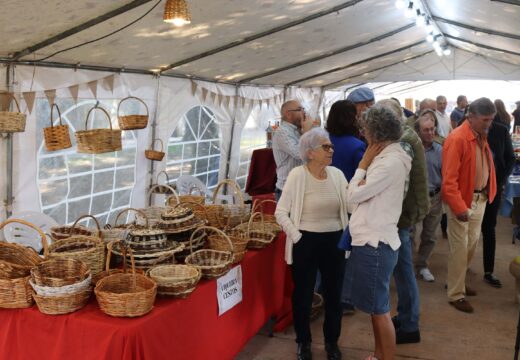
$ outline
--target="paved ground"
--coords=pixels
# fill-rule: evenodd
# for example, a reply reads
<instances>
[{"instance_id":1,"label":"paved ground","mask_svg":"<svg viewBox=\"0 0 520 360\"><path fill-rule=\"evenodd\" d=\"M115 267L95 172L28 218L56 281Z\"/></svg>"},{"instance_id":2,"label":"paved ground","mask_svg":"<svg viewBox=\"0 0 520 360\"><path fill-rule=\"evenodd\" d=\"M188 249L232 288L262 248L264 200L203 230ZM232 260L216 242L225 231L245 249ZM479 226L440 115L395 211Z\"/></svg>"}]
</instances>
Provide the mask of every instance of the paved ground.
<instances>
[{"instance_id":1,"label":"paved ground","mask_svg":"<svg viewBox=\"0 0 520 360\"><path fill-rule=\"evenodd\" d=\"M476 313L466 314L458 311L448 304L444 287L447 273L447 264L448 242L439 236L431 261L431 269L436 278L435 283L428 283L418 280L421 299L421 343L415 344L397 345L397 359L428 359L449 360L453 359L476 360L488 360L513 359L516 330L519 314L519 307L514 302L514 281L508 270L510 261L515 257L520 255L520 242L511 244L512 226L509 219L499 218L497 229L497 251L495 273L505 286L501 289L492 288L483 281L482 250L481 242L468 274L468 282L479 294L475 297L470 299ZM269 338L266 331L262 330L250 341L239 355L236 360L278 360L295 359L296 346L293 328L289 327L284 333L276 333L273 338ZM369 316L358 311L353 316L343 316L343 327L340 345L345 359L364 359L373 349L373 341L371 325ZM318 316L312 324L314 359L327 359L323 347L322 316ZM395 312L395 289L392 289L393 314Z\"/></svg>"}]
</instances>

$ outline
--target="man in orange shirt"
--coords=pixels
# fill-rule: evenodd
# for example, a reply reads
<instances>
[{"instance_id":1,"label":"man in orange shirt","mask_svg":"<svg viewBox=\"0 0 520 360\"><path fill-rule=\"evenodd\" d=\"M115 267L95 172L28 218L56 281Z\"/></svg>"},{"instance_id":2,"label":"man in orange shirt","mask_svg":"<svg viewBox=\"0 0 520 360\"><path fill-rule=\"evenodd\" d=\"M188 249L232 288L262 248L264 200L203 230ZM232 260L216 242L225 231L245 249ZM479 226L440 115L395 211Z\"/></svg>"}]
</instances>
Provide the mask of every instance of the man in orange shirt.
<instances>
[{"instance_id":1,"label":"man in orange shirt","mask_svg":"<svg viewBox=\"0 0 520 360\"><path fill-rule=\"evenodd\" d=\"M469 313L473 312L473 308L465 297L476 295L475 291L468 287L465 283L466 272L475 251L480 234L482 221L487 201L492 202L496 193L496 178L491 151L487 142L487 134L494 118L496 111L494 104L487 98L480 98L470 103L468 119L450 133L443 146L442 167L442 198L448 206L448 239L450 247L448 262L448 271L447 292L450 303L458 310Z\"/></svg>"}]
</instances>

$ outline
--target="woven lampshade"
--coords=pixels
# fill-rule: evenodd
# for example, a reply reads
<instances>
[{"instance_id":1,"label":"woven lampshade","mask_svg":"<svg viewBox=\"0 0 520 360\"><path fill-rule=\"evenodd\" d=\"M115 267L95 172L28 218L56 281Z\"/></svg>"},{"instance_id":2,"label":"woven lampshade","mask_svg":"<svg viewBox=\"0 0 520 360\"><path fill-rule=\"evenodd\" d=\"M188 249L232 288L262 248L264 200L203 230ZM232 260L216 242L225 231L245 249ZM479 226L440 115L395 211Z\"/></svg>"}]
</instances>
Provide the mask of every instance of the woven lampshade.
<instances>
[{"instance_id":1,"label":"woven lampshade","mask_svg":"<svg viewBox=\"0 0 520 360\"><path fill-rule=\"evenodd\" d=\"M166 22L172 23L176 26L182 26L191 23L191 15L188 8L187 2L184 0L167 0L165 7L163 19Z\"/></svg>"}]
</instances>

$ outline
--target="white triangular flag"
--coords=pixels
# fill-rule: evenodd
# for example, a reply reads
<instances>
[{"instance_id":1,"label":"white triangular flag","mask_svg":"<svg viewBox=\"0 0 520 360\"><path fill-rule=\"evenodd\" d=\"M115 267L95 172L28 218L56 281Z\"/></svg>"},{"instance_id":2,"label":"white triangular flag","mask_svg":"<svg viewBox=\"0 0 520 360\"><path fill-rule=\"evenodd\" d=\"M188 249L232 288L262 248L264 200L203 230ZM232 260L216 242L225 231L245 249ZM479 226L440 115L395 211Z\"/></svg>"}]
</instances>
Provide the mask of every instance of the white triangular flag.
<instances>
[{"instance_id":1,"label":"white triangular flag","mask_svg":"<svg viewBox=\"0 0 520 360\"><path fill-rule=\"evenodd\" d=\"M202 94L202 101L205 101L207 97L208 91L206 88L202 88L201 92Z\"/></svg>"},{"instance_id":2,"label":"white triangular flag","mask_svg":"<svg viewBox=\"0 0 520 360\"><path fill-rule=\"evenodd\" d=\"M51 105L51 108L54 103L55 96L56 94L56 90L54 89L50 89L52 90L45 90L44 92L48 100L50 107Z\"/></svg>"},{"instance_id":3,"label":"white triangular flag","mask_svg":"<svg viewBox=\"0 0 520 360\"><path fill-rule=\"evenodd\" d=\"M191 86L192 96L194 96L196 92L197 88L197 84L192 80L191 81Z\"/></svg>"},{"instance_id":4,"label":"white triangular flag","mask_svg":"<svg viewBox=\"0 0 520 360\"><path fill-rule=\"evenodd\" d=\"M104 78L102 83L105 88L106 85L107 90L109 90L113 95L114 85L115 75L111 75Z\"/></svg>"},{"instance_id":5,"label":"white triangular flag","mask_svg":"<svg viewBox=\"0 0 520 360\"><path fill-rule=\"evenodd\" d=\"M79 90L79 85L71 85L73 86L69 86L68 89L71 95L75 102L77 102Z\"/></svg>"},{"instance_id":6,"label":"white triangular flag","mask_svg":"<svg viewBox=\"0 0 520 360\"><path fill-rule=\"evenodd\" d=\"M31 114L33 109L36 93L34 92L23 92L22 95L26 103L29 113Z\"/></svg>"},{"instance_id":7,"label":"white triangular flag","mask_svg":"<svg viewBox=\"0 0 520 360\"><path fill-rule=\"evenodd\" d=\"M94 80L87 83L88 86L90 90L94 97L95 98L97 98L97 86L98 80Z\"/></svg>"}]
</instances>

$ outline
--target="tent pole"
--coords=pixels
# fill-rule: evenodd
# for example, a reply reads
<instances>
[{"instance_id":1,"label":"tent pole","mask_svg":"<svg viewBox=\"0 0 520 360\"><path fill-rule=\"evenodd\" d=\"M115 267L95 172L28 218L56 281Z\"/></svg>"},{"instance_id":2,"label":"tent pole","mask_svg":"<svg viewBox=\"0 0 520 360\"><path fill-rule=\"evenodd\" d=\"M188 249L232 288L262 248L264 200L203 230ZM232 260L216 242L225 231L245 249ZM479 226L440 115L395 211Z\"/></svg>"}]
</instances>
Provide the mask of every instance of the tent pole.
<instances>
[{"instance_id":1,"label":"tent pole","mask_svg":"<svg viewBox=\"0 0 520 360\"><path fill-rule=\"evenodd\" d=\"M239 101L239 85L235 85L235 106L232 124L231 131L231 135L229 149L227 157L225 174L225 178L227 179L231 178L229 173L230 169L231 153L232 155L235 126L237 120ZM227 195L227 185L225 188L225 192Z\"/></svg>"},{"instance_id":2,"label":"tent pole","mask_svg":"<svg viewBox=\"0 0 520 360\"><path fill-rule=\"evenodd\" d=\"M157 120L159 103L160 76L158 74L157 76L157 84L155 100L156 102L154 111L151 125L152 133L152 146L153 148L153 143L155 139L156 135ZM154 165L154 161L150 161L149 179L149 183L150 189L153 184ZM148 206L152 206L152 194L150 194L150 197L145 201L148 201ZM166 150L168 147L168 145L166 145Z\"/></svg>"},{"instance_id":3,"label":"tent pole","mask_svg":"<svg viewBox=\"0 0 520 360\"><path fill-rule=\"evenodd\" d=\"M6 199L4 202L6 219L12 215L13 193L13 134L8 133L6 138L7 142L7 155L6 164L7 170L6 195ZM13 68L12 64L8 64L6 70L7 68L6 79L6 87L8 92L12 91L10 86L11 80L11 72Z\"/></svg>"}]
</instances>

